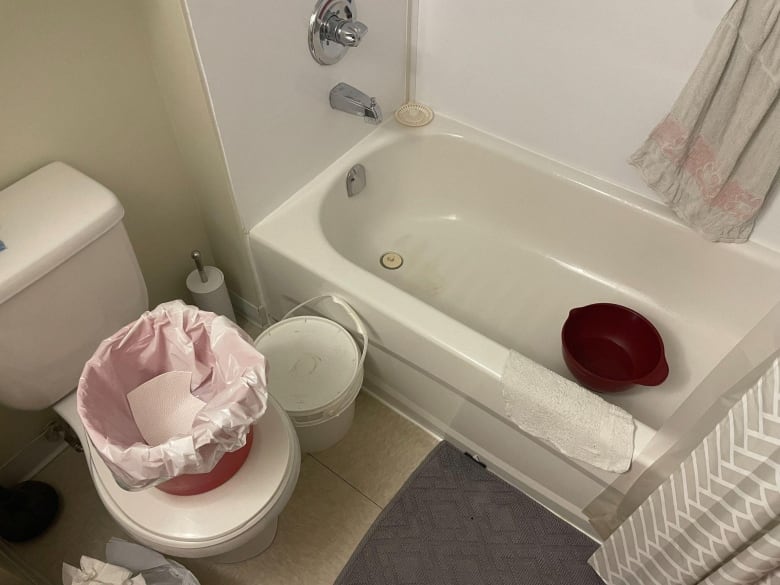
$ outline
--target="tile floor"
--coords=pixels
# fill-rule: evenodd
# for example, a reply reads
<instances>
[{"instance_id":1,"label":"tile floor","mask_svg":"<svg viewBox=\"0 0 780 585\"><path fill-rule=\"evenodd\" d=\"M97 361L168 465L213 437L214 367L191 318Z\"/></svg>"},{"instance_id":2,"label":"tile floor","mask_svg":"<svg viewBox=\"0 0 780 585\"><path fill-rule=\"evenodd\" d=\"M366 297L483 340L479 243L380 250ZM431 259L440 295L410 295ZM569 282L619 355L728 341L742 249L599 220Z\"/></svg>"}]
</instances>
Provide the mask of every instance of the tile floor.
<instances>
[{"instance_id":1,"label":"tile floor","mask_svg":"<svg viewBox=\"0 0 780 585\"><path fill-rule=\"evenodd\" d=\"M205 585L330 585L379 513L436 443L436 439L363 391L357 400L355 421L347 437L329 450L303 458L300 476L294 495L280 517L277 539L264 554L242 563L223 565L197 560L180 560ZM104 509L91 482L83 455L68 450L41 472L38 478L55 486L63 497L63 510L56 524L40 539L14 547L15 552L24 562L47 578L52 585L59 585L62 561L77 564L81 554L102 558L105 542L112 536L126 537Z\"/></svg>"},{"instance_id":2,"label":"tile floor","mask_svg":"<svg viewBox=\"0 0 780 585\"><path fill-rule=\"evenodd\" d=\"M4 569L0 567L0 585L27 585L27 582L22 580L21 578L15 576L8 572Z\"/></svg>"}]
</instances>

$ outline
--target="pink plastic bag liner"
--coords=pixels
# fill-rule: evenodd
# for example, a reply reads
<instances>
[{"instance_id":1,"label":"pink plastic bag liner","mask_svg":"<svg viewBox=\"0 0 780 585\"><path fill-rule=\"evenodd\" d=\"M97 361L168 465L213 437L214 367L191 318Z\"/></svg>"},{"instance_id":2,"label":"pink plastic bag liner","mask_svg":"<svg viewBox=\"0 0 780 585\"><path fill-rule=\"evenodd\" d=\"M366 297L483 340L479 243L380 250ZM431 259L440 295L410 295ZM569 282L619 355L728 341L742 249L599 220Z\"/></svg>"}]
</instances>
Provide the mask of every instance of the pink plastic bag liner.
<instances>
[{"instance_id":1,"label":"pink plastic bag liner","mask_svg":"<svg viewBox=\"0 0 780 585\"><path fill-rule=\"evenodd\" d=\"M211 472L224 453L234 451L244 446L249 428L265 413L267 398L266 360L253 346L248 335L227 318L199 310L180 301L172 301L160 305L102 342L83 370L77 390L77 410L90 441L123 488L133 490L155 485L179 475ZM196 416L190 435L175 437L153 448L145 443L134 421L126 396L132 390L153 377L168 371L192 371L191 392L206 403Z\"/></svg>"}]
</instances>

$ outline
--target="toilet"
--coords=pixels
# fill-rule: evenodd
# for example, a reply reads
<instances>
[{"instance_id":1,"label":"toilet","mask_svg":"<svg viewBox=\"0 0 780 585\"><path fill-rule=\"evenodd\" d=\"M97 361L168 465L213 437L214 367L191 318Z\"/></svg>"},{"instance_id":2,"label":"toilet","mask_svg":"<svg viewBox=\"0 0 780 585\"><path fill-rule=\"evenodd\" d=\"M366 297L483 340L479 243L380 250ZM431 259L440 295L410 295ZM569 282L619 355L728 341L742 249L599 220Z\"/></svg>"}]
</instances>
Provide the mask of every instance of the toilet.
<instances>
[{"instance_id":1,"label":"toilet","mask_svg":"<svg viewBox=\"0 0 780 585\"><path fill-rule=\"evenodd\" d=\"M209 557L218 562L237 562L259 554L271 544L276 532L277 518L291 496L300 470L300 451L295 429L283 408L269 395L267 411L254 427L254 442L246 463L228 482L204 494L177 497L153 488L130 492L119 487L101 457L93 454L76 410L76 388L82 368L101 341L147 310L147 292L134 252L122 223L123 209L114 195L103 186L64 163L54 161L0 192L0 237L6 248L0 251L0 383L0 404L20 410L40 410L51 406L73 428L83 443L91 476L101 500L115 521L136 541L167 555L188 558Z\"/></svg>"}]
</instances>

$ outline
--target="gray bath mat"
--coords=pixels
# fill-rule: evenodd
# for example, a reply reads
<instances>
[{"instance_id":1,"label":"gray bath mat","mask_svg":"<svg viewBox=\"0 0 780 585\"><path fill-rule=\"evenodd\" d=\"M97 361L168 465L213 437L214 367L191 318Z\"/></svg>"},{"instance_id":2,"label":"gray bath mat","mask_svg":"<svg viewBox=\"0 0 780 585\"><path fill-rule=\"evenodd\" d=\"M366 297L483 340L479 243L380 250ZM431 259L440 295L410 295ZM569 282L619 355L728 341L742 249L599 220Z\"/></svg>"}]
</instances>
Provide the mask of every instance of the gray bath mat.
<instances>
[{"instance_id":1,"label":"gray bath mat","mask_svg":"<svg viewBox=\"0 0 780 585\"><path fill-rule=\"evenodd\" d=\"M604 585L596 573L585 563L597 547L596 543L505 482L490 473L448 443L442 442L424 461L374 523L336 581L338 585Z\"/></svg>"}]
</instances>

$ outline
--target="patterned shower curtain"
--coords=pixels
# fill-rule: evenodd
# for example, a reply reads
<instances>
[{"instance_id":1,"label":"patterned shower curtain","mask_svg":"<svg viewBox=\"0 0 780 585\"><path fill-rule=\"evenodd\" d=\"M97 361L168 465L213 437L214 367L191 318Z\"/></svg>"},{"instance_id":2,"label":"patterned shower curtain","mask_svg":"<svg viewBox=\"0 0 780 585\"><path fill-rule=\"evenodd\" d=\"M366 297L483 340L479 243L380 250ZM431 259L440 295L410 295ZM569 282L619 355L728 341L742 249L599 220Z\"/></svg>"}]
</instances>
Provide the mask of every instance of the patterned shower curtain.
<instances>
[{"instance_id":1,"label":"patterned shower curtain","mask_svg":"<svg viewBox=\"0 0 780 585\"><path fill-rule=\"evenodd\" d=\"M681 465L602 545L588 561L608 585L780 585L780 403L780 358L775 357L766 371L726 416Z\"/></svg>"}]
</instances>

